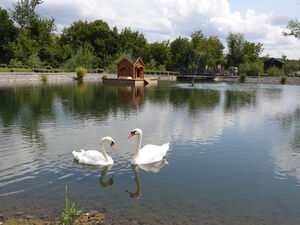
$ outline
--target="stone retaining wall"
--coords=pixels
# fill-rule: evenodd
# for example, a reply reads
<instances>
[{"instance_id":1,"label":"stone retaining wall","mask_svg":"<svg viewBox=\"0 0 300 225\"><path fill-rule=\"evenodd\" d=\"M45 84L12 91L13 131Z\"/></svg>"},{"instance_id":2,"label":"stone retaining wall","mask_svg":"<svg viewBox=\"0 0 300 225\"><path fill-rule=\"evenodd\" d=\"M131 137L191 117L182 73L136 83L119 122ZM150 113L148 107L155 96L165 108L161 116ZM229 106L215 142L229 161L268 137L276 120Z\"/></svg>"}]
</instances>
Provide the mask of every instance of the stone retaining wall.
<instances>
[{"instance_id":1,"label":"stone retaining wall","mask_svg":"<svg viewBox=\"0 0 300 225\"><path fill-rule=\"evenodd\" d=\"M37 73L0 73L0 82L23 82L21 81L28 82L37 82L42 81L41 74ZM45 73L43 74L47 76L49 82L54 81L71 81L75 80L77 74L73 73L63 73L65 74L57 73ZM102 78L103 74L91 74L87 73L83 80L98 80Z\"/></svg>"},{"instance_id":2,"label":"stone retaining wall","mask_svg":"<svg viewBox=\"0 0 300 225\"><path fill-rule=\"evenodd\" d=\"M42 82L41 73L0 73L0 84L9 84L20 83L18 84L27 83L37 83ZM44 73L47 77L49 82L67 82L74 81L76 77L76 73ZM281 77L258 76L248 76L246 79L246 83L257 83L276 84L280 84ZM109 78L115 78L118 76L115 74L109 74L103 73L99 74L93 73L88 73L84 78L84 80L89 81L101 80L102 76L105 75ZM175 80L176 77L167 75L145 75L146 78L158 78L162 80ZM286 84L300 85L300 77L287 77ZM223 82L239 82L239 77L219 77L218 81Z\"/></svg>"},{"instance_id":3,"label":"stone retaining wall","mask_svg":"<svg viewBox=\"0 0 300 225\"><path fill-rule=\"evenodd\" d=\"M256 83L273 84L281 84L281 77L260 76L248 76L246 79L245 83ZM300 77L287 77L286 82L286 84L293 85L300 85ZM220 76L219 81L230 82L239 82L239 77L221 77Z\"/></svg>"}]
</instances>

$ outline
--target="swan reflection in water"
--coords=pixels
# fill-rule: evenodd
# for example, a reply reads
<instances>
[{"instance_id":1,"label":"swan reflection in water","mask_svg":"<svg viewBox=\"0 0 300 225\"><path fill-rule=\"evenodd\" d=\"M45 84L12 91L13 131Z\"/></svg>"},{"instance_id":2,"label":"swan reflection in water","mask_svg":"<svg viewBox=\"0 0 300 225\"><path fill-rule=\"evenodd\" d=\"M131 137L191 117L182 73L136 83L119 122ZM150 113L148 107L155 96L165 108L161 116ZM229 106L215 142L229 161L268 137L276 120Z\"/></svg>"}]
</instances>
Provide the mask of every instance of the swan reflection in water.
<instances>
[{"instance_id":1,"label":"swan reflection in water","mask_svg":"<svg viewBox=\"0 0 300 225\"><path fill-rule=\"evenodd\" d=\"M112 186L114 182L113 175L109 178L109 180L105 182L104 179L105 175L106 177L107 171L113 166L105 166L101 173L100 177L99 178L99 182L100 186L104 189L106 189Z\"/></svg>"},{"instance_id":2,"label":"swan reflection in water","mask_svg":"<svg viewBox=\"0 0 300 225\"><path fill-rule=\"evenodd\" d=\"M135 176L135 180L136 186L137 188L135 192L131 192L127 190L126 189L126 193L128 193L130 197L130 198L139 199L141 196L141 184L139 176L139 168L140 168L148 172L152 172L155 173L159 172L162 167L165 167L163 166L169 163L164 159L160 161L155 163L147 164L135 165L131 165L133 171Z\"/></svg>"},{"instance_id":3,"label":"swan reflection in water","mask_svg":"<svg viewBox=\"0 0 300 225\"><path fill-rule=\"evenodd\" d=\"M113 174L105 183L104 179L107 174L108 170L110 170L112 167L112 165L108 166L101 167L103 166L88 165L79 163L75 160L73 161L79 164L86 170L92 171L99 170L99 168L103 168L103 169L99 178L99 182L100 186L104 189L106 189L112 186L114 182Z\"/></svg>"}]
</instances>

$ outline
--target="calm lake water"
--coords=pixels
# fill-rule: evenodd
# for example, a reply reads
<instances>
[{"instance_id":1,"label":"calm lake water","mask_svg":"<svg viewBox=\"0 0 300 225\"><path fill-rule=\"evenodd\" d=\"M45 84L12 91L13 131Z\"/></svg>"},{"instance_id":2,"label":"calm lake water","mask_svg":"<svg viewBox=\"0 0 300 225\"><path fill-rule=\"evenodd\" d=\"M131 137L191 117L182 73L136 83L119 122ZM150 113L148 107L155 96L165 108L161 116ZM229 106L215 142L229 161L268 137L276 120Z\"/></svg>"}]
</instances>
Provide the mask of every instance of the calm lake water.
<instances>
[{"instance_id":1,"label":"calm lake water","mask_svg":"<svg viewBox=\"0 0 300 225\"><path fill-rule=\"evenodd\" d=\"M0 87L0 212L6 216L13 215L18 211L24 211L24 215L30 215L52 219L59 219L64 208L65 186L68 185L68 196L71 202L80 203L83 211L96 210L106 214L106 223L123 224L279 224L300 224L300 86L214 83L197 83L193 86L188 83L178 83L160 80L157 87L148 87L104 86L101 82L79 84L75 83L32 86ZM131 167L130 162L136 148L137 138L127 138L133 128L141 128L143 132L143 144L162 144L170 141L170 150L164 162L146 167ZM115 141L115 152L106 146L108 153L116 162L111 168L81 165L73 160L71 152L82 149L98 149L100 139L105 136L112 136Z\"/></svg>"}]
</instances>

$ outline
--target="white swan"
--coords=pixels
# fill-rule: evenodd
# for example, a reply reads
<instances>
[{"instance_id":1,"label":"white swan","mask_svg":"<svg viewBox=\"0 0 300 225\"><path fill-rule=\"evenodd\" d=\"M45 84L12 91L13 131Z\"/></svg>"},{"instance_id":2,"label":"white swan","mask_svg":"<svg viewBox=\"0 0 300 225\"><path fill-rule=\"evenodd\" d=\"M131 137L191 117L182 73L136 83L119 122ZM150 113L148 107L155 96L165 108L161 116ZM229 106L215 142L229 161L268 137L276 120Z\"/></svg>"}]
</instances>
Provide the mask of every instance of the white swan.
<instances>
[{"instance_id":1,"label":"white swan","mask_svg":"<svg viewBox=\"0 0 300 225\"><path fill-rule=\"evenodd\" d=\"M114 149L114 140L110 137L105 137L101 139L100 144L100 152L96 150L90 150L86 151L82 149L81 148L81 152L79 152L73 151L72 153L75 159L80 163L92 165L100 165L104 166L109 165L113 165L113 160L106 152L104 146L104 142L108 142L111 146L112 149Z\"/></svg>"},{"instance_id":2,"label":"white swan","mask_svg":"<svg viewBox=\"0 0 300 225\"><path fill-rule=\"evenodd\" d=\"M160 146L150 144L146 145L141 149L142 136L142 132L141 129L137 128L133 130L128 138L133 137L131 136L137 135L138 137L137 147L136 152L133 158L131 163L134 165L144 164L148 164L160 161L164 158L169 148L169 143L166 143Z\"/></svg>"}]
</instances>

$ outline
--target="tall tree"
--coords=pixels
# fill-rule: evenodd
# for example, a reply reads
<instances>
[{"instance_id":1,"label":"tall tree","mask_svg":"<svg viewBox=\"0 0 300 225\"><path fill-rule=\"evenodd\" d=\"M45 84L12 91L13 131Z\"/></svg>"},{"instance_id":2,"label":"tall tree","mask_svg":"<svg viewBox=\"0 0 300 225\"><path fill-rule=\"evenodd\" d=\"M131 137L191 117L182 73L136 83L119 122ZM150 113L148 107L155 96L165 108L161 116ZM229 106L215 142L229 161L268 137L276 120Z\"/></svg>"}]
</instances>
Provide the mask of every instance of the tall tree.
<instances>
[{"instance_id":1,"label":"tall tree","mask_svg":"<svg viewBox=\"0 0 300 225\"><path fill-rule=\"evenodd\" d=\"M170 56L169 41L164 41L160 43L158 42L156 42L149 44L149 52L152 59L157 63L157 67L168 64L168 63L170 60Z\"/></svg>"},{"instance_id":2,"label":"tall tree","mask_svg":"<svg viewBox=\"0 0 300 225\"><path fill-rule=\"evenodd\" d=\"M9 54L9 49L7 49L7 46L9 42L14 41L16 34L17 31L14 25L13 26L13 21L9 18L9 14L8 13L5 9L1 9L1 6L0 8L0 54L0 63L8 63L11 57Z\"/></svg>"},{"instance_id":3,"label":"tall tree","mask_svg":"<svg viewBox=\"0 0 300 225\"><path fill-rule=\"evenodd\" d=\"M259 57L263 50L262 44L260 43L256 44L251 42L246 41L243 45L242 48L243 62L246 63L253 63L257 61Z\"/></svg>"},{"instance_id":4,"label":"tall tree","mask_svg":"<svg viewBox=\"0 0 300 225\"><path fill-rule=\"evenodd\" d=\"M188 70L189 65L191 60L190 59L193 51L192 49L189 41L188 38L178 37L180 38L176 38L170 45L171 51L171 62L168 68L172 70Z\"/></svg>"},{"instance_id":5,"label":"tall tree","mask_svg":"<svg viewBox=\"0 0 300 225\"><path fill-rule=\"evenodd\" d=\"M60 41L63 46L67 44L71 46L74 52L76 52L82 47L87 44L90 46L90 50L95 53L98 59L98 63L94 66L105 67L111 63L117 55L119 51L119 38L118 34L114 28L113 32L109 27L107 23L101 20L97 20L93 22L82 21L75 21L70 27L64 29Z\"/></svg>"},{"instance_id":6,"label":"tall tree","mask_svg":"<svg viewBox=\"0 0 300 225\"><path fill-rule=\"evenodd\" d=\"M234 33L230 32L226 40L227 42L228 50L229 52L227 56L227 65L229 66L233 66L241 64L243 62L242 51L242 47L245 42L245 39L243 34L241 33Z\"/></svg>"},{"instance_id":7,"label":"tall tree","mask_svg":"<svg viewBox=\"0 0 300 225\"><path fill-rule=\"evenodd\" d=\"M203 61L203 57L205 54L203 47L204 42L206 39L206 38L202 32L203 31L199 30L194 32L191 34L191 40L190 44L192 51L190 55L189 53L189 66L192 71L195 72L201 67L201 61Z\"/></svg>"},{"instance_id":8,"label":"tall tree","mask_svg":"<svg viewBox=\"0 0 300 225\"><path fill-rule=\"evenodd\" d=\"M43 1L41 0L18 0L18 2L12 6L14 7L14 8L10 10L13 21L17 24L20 29L20 32L24 29L28 27L32 19L33 19L38 16L37 15L35 11L35 9L38 5L43 3Z\"/></svg>"},{"instance_id":9,"label":"tall tree","mask_svg":"<svg viewBox=\"0 0 300 225\"><path fill-rule=\"evenodd\" d=\"M142 33L140 33L137 31L133 31L129 28L125 28L121 31L119 40L120 42L120 50L122 53L126 53L130 54L134 57L142 57L144 62L150 61L150 60L145 53L147 53L147 41L145 37Z\"/></svg>"},{"instance_id":10,"label":"tall tree","mask_svg":"<svg viewBox=\"0 0 300 225\"><path fill-rule=\"evenodd\" d=\"M290 30L287 32L284 31L283 34L285 36L293 36L299 39L300 39L300 22L296 19L298 18L294 19L293 19L289 21L287 26L285 27Z\"/></svg>"}]
</instances>

